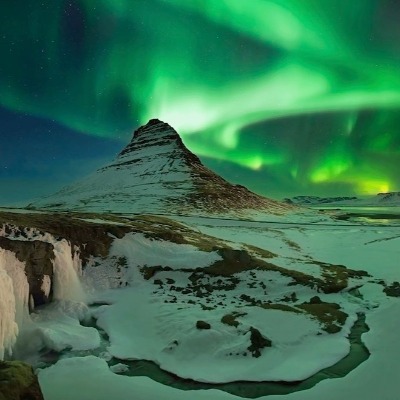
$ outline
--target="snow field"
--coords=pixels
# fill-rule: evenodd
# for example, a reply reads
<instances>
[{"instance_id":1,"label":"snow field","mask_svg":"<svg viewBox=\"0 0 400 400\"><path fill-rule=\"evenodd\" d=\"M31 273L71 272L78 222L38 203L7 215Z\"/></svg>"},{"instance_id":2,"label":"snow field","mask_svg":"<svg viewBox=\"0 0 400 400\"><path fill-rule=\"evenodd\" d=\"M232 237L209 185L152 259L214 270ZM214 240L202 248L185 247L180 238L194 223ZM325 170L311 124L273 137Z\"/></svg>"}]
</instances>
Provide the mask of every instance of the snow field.
<instances>
[{"instance_id":1,"label":"snow field","mask_svg":"<svg viewBox=\"0 0 400 400\"><path fill-rule=\"evenodd\" d=\"M182 291L193 283L189 278L191 273L179 269L205 268L221 258L216 252L202 252L194 246L177 244L148 238L141 234L129 234L120 239L115 239L109 259L92 261L84 272L85 290L81 287L79 254L64 241L56 241L56 265L62 269L56 273L69 290L57 289L58 301L33 315L31 328L24 331L32 335L33 349L44 345L57 351L70 348L85 351L100 347L100 336L96 329L79 325L79 321L91 315L81 301L89 299L84 292L91 292L91 300L111 303L97 308L93 315L110 338L108 353L120 359L147 359L180 376L206 382L224 382L236 380L294 380L303 379L343 358L349 351L348 335L358 312L366 313L370 332L362 336L371 353L371 357L343 378L322 381L310 390L289 394L285 398L303 400L352 398L394 400L399 374L395 367L400 351L396 321L400 311L399 300L385 296L378 280L389 282L399 279L398 229L390 228L309 226L298 228L275 225L267 230L255 223L230 224L221 226L217 220L212 223L208 220L206 225L195 225L200 231L233 242L233 248L252 250L245 245L256 246L275 254L266 260L284 268L305 272L316 277L321 277L321 270L313 261L344 265L350 268L367 270L373 277L349 280L349 289L356 287L363 298L357 298L346 291L327 295L306 286L294 285L292 279L275 271L244 271L236 274L231 290L216 289L218 277L201 277L202 285L209 284L214 290L195 297L192 291ZM55 365L40 372L39 377L47 400L124 398L128 395L140 400L193 398L232 399L237 397L217 391L183 392L143 378L118 376L109 370L104 360L93 357L63 359ZM341 331L335 334L327 334L318 320L306 313L298 313L255 306L240 297L245 294L262 303L278 303L293 293L297 294L295 304L300 304L317 295L325 302L338 304L349 316ZM249 354L250 326L272 341L272 346L261 349L262 357L254 358ZM163 270L147 281L139 270L144 266L170 267L171 271ZM237 328L220 321L225 315L236 313ZM0 290L0 307L10 312L10 303ZM1 335L3 351L13 338L9 326L7 339ZM10 284L0 265L0 288ZM203 330L195 328L198 320L206 321L212 327ZM74 381L74 387L64 394L67 377ZM116 266L122 257L126 264L117 275ZM116 365L114 373L124 373L125 367ZM118 282L124 282L123 288L108 290L119 287ZM47 287L44 278L43 291Z\"/></svg>"}]
</instances>

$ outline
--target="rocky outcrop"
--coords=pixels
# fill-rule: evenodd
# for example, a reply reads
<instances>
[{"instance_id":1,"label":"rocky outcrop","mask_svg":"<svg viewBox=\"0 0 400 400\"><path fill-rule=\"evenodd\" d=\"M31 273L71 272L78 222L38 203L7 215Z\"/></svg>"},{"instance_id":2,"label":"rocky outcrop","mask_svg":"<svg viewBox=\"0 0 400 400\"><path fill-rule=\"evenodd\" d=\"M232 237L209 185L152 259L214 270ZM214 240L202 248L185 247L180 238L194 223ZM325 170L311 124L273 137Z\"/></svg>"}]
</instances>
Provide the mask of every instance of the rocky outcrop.
<instances>
[{"instance_id":1,"label":"rocky outcrop","mask_svg":"<svg viewBox=\"0 0 400 400\"><path fill-rule=\"evenodd\" d=\"M390 297L400 297L400 283L396 281L390 285L385 287L384 290L383 290L386 295Z\"/></svg>"},{"instance_id":2,"label":"rocky outcrop","mask_svg":"<svg viewBox=\"0 0 400 400\"><path fill-rule=\"evenodd\" d=\"M261 334L259 330L253 327L250 327L250 338L251 344L248 348L253 357L257 358L261 356L261 350L266 347L270 347L273 345L272 344L271 340L265 337Z\"/></svg>"},{"instance_id":3,"label":"rocky outcrop","mask_svg":"<svg viewBox=\"0 0 400 400\"><path fill-rule=\"evenodd\" d=\"M12 240L5 237L0 237L0 248L13 252L18 260L25 263L25 272L29 286L29 294L32 298L35 306L43 305L51 301L51 297L52 291L50 286L50 293L46 294L42 289L43 281L48 277L49 282L53 282L53 267L52 260L54 259L53 246L52 244L37 240L30 241L22 240Z\"/></svg>"},{"instance_id":4,"label":"rocky outcrop","mask_svg":"<svg viewBox=\"0 0 400 400\"><path fill-rule=\"evenodd\" d=\"M12 361L4 362L0 361L0 400L44 400L37 378L31 366L22 362L16 361Z\"/></svg>"},{"instance_id":5,"label":"rocky outcrop","mask_svg":"<svg viewBox=\"0 0 400 400\"><path fill-rule=\"evenodd\" d=\"M43 234L46 233L50 234L57 239L65 239L71 244L71 248L79 248L81 258L83 262L87 261L90 256L107 256L114 236L120 238L134 229L122 224L113 224L113 221L96 222L90 222L90 218L96 218L89 214L77 214L71 215L67 213L41 213L23 214L7 212L0 212L0 225L4 223L6 235L12 233L11 226L17 231L16 237L20 236L24 239L25 229L35 229Z\"/></svg>"}]
</instances>

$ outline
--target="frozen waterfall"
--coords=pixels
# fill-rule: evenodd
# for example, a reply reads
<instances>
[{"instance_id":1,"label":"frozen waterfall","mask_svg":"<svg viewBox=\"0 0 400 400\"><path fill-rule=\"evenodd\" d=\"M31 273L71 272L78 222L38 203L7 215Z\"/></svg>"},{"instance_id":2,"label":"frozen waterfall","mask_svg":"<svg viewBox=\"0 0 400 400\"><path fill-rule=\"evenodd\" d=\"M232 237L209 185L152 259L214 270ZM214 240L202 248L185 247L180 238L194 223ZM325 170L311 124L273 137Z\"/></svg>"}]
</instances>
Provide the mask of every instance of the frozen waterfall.
<instances>
[{"instance_id":1,"label":"frozen waterfall","mask_svg":"<svg viewBox=\"0 0 400 400\"><path fill-rule=\"evenodd\" d=\"M25 272L25 265L17 259L13 253L4 249L0 249L0 360L7 356L10 356L18 335L19 330L29 318L28 306L29 290L29 286Z\"/></svg>"},{"instance_id":2,"label":"frozen waterfall","mask_svg":"<svg viewBox=\"0 0 400 400\"><path fill-rule=\"evenodd\" d=\"M0 248L0 360L11 356L18 337L23 341L29 341L29 336L34 335L37 318L31 319L29 312L29 285L25 271L25 263L18 260L13 252ZM72 249L70 243L64 239L58 241L52 236L47 234L40 237L40 240L51 243L54 247L53 274L53 283L48 275L44 275L41 289L48 295L52 287L53 299L72 309L76 308L82 314L81 310L85 299L85 294L80 281L81 269L81 262L78 248ZM30 240L37 240L38 236L27 239Z\"/></svg>"}]
</instances>

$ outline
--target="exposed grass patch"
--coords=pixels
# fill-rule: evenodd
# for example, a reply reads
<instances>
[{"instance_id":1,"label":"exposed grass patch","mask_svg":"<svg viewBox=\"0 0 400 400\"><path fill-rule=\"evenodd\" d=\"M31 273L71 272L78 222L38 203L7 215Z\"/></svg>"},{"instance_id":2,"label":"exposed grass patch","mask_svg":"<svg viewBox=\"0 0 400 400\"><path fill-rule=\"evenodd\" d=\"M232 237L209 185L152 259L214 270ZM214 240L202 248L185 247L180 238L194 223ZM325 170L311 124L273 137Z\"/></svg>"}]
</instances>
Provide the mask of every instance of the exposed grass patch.
<instances>
[{"instance_id":1,"label":"exposed grass patch","mask_svg":"<svg viewBox=\"0 0 400 400\"><path fill-rule=\"evenodd\" d=\"M269 251L252 245L246 244L243 246L253 255L254 255L267 259L273 258L277 256L275 253Z\"/></svg>"},{"instance_id":2,"label":"exposed grass patch","mask_svg":"<svg viewBox=\"0 0 400 400\"><path fill-rule=\"evenodd\" d=\"M286 312L290 312L298 314L302 314L300 313L304 312L294 307L290 306L286 304L276 303L262 303L262 304L258 306L261 307L265 309L277 310Z\"/></svg>"},{"instance_id":3,"label":"exposed grass patch","mask_svg":"<svg viewBox=\"0 0 400 400\"><path fill-rule=\"evenodd\" d=\"M348 316L345 312L341 311L339 305L335 303L330 303L322 302L318 297L314 297L310 302L302 304L295 306L305 311L312 316L318 320L323 326L323 330L329 333L335 333L339 332L346 321Z\"/></svg>"},{"instance_id":4,"label":"exposed grass patch","mask_svg":"<svg viewBox=\"0 0 400 400\"><path fill-rule=\"evenodd\" d=\"M221 322L226 325L232 326L236 328L239 326L239 322L235 319L242 316L245 316L247 313L232 312L232 313L224 315L221 319Z\"/></svg>"}]
</instances>

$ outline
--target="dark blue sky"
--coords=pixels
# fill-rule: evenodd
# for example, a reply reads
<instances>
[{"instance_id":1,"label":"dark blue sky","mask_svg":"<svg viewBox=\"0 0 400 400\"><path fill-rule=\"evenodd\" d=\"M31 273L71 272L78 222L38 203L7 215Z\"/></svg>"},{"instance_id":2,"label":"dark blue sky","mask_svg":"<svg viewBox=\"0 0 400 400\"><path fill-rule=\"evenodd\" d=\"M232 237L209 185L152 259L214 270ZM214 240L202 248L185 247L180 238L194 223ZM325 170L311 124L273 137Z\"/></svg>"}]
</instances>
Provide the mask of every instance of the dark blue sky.
<instances>
[{"instance_id":1,"label":"dark blue sky","mask_svg":"<svg viewBox=\"0 0 400 400\"><path fill-rule=\"evenodd\" d=\"M125 144L124 140L85 135L67 128L54 121L36 117L8 110L0 107L0 134L1 138L0 155L0 180L1 184L0 197L0 204L6 204L15 201L27 200L33 197L51 193L74 180L92 172L112 159L121 149Z\"/></svg>"}]
</instances>

